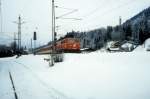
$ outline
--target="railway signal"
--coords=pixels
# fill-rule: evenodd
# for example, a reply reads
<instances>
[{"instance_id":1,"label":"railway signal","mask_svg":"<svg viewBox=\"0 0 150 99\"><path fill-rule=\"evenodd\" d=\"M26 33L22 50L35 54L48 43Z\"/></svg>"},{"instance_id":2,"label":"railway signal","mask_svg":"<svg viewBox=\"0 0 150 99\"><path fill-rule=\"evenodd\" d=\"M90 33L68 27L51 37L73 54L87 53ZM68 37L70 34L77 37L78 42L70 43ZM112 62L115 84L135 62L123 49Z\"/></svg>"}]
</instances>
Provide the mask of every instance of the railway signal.
<instances>
[{"instance_id":1,"label":"railway signal","mask_svg":"<svg viewBox=\"0 0 150 99\"><path fill-rule=\"evenodd\" d=\"M35 31L33 34L34 46L34 56L36 53L36 46L37 34Z\"/></svg>"},{"instance_id":2,"label":"railway signal","mask_svg":"<svg viewBox=\"0 0 150 99\"><path fill-rule=\"evenodd\" d=\"M33 39L33 40L37 40L37 36L36 32L34 32Z\"/></svg>"},{"instance_id":3,"label":"railway signal","mask_svg":"<svg viewBox=\"0 0 150 99\"><path fill-rule=\"evenodd\" d=\"M58 41L57 40L57 32L55 32L54 35L54 42Z\"/></svg>"}]
</instances>

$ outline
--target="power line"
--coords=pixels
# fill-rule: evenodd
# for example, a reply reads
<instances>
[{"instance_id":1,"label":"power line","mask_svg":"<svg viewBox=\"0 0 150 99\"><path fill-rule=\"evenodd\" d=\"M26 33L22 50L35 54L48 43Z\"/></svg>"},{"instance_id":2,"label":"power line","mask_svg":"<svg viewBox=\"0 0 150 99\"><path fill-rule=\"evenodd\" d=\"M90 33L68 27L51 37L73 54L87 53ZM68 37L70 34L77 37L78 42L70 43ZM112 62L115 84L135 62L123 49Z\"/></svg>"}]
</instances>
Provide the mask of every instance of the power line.
<instances>
[{"instance_id":1,"label":"power line","mask_svg":"<svg viewBox=\"0 0 150 99\"><path fill-rule=\"evenodd\" d=\"M102 4L101 2L101 4L94 9L90 12L86 14L83 16L81 17L88 18L89 17L100 10L101 8L105 8L101 5L103 5L103 3L105 3L105 0L104 0ZM106 1L108 2L109 0Z\"/></svg>"},{"instance_id":2,"label":"power line","mask_svg":"<svg viewBox=\"0 0 150 99\"><path fill-rule=\"evenodd\" d=\"M73 10L60 16L56 17L56 19L58 19L71 14L78 11L76 8L75 10Z\"/></svg>"},{"instance_id":3,"label":"power line","mask_svg":"<svg viewBox=\"0 0 150 99\"><path fill-rule=\"evenodd\" d=\"M113 12L114 11L119 10L119 8L122 8L128 5L133 3L134 2L138 0L133 0L135 1L132 0L128 2L126 2L126 3L113 8L108 10L108 11L105 12L99 15L100 16L104 16L108 14ZM94 18L95 20L98 16ZM98 25L94 25L94 26L98 26L99 24ZM93 19L92 17L91 21ZM96 19L95 21L97 21ZM90 25L89 24L89 26L90 26Z\"/></svg>"},{"instance_id":4,"label":"power line","mask_svg":"<svg viewBox=\"0 0 150 99\"><path fill-rule=\"evenodd\" d=\"M54 7L67 10L78 10L76 9L68 8L57 6Z\"/></svg>"},{"instance_id":5,"label":"power line","mask_svg":"<svg viewBox=\"0 0 150 99\"><path fill-rule=\"evenodd\" d=\"M13 41L13 38L12 39L7 39L5 38L5 39L0 38L0 41L4 41L4 44L7 40L9 42ZM8 40L9 40L9 41ZM11 40L11 41L10 41Z\"/></svg>"},{"instance_id":6,"label":"power line","mask_svg":"<svg viewBox=\"0 0 150 99\"><path fill-rule=\"evenodd\" d=\"M69 10L70 11L66 13L57 17L56 18L56 19L65 20L79 21L83 19L79 18L71 17L65 17L72 14L78 11L78 9L69 8L57 6L54 7L57 8L65 10Z\"/></svg>"},{"instance_id":7,"label":"power line","mask_svg":"<svg viewBox=\"0 0 150 99\"><path fill-rule=\"evenodd\" d=\"M93 15L97 12L102 8L104 8L104 6L99 6L94 9L94 10L87 14L83 16L84 19L88 18L92 15ZM127 2L124 4L118 6L109 10L108 12L110 12L115 9L118 8L120 8L125 5L129 3L133 2L131 1L135 2L134 1L137 1L135 0L133 1L133 0L128 1L130 2ZM121 2L122 0L118 1L116 2ZM103 5L102 3L101 5ZM108 2L108 1L107 0L107 2ZM108 7L108 4L107 5ZM106 12L107 12L107 11L106 10ZM105 13L105 12L104 11L104 13Z\"/></svg>"},{"instance_id":8,"label":"power line","mask_svg":"<svg viewBox=\"0 0 150 99\"><path fill-rule=\"evenodd\" d=\"M73 13L78 11L78 9L67 8L58 6L55 6L55 8L58 8L67 10L71 10L71 11L57 17L55 18L58 19L65 19L78 20L83 20L80 18L64 18L64 16L67 16Z\"/></svg>"},{"instance_id":9,"label":"power line","mask_svg":"<svg viewBox=\"0 0 150 99\"><path fill-rule=\"evenodd\" d=\"M62 19L67 19L78 20L83 20L80 18L59 18Z\"/></svg>"},{"instance_id":10,"label":"power line","mask_svg":"<svg viewBox=\"0 0 150 99\"><path fill-rule=\"evenodd\" d=\"M14 38L10 35L6 34L5 34L1 34L1 38L4 37Z\"/></svg>"}]
</instances>

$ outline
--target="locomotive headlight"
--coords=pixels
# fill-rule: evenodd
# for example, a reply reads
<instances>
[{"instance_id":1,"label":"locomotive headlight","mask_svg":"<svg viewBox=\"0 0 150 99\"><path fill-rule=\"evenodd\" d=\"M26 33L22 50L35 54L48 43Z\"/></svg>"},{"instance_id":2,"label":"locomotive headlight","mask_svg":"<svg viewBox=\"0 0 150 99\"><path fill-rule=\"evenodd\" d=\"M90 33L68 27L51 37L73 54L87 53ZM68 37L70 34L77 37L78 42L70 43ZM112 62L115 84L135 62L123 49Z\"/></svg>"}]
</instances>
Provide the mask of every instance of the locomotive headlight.
<instances>
[{"instance_id":1,"label":"locomotive headlight","mask_svg":"<svg viewBox=\"0 0 150 99\"><path fill-rule=\"evenodd\" d=\"M76 47L76 44L73 44L73 47Z\"/></svg>"}]
</instances>

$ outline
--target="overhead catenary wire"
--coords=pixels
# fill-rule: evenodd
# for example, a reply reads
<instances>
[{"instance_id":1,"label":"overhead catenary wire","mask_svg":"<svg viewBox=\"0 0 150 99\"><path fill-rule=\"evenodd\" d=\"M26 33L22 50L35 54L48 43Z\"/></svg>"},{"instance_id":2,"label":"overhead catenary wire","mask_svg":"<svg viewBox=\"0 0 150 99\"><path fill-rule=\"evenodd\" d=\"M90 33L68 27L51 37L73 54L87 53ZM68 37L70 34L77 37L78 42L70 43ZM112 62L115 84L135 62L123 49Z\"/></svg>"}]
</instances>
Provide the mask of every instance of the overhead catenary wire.
<instances>
[{"instance_id":1,"label":"overhead catenary wire","mask_svg":"<svg viewBox=\"0 0 150 99\"><path fill-rule=\"evenodd\" d=\"M84 19L86 19L90 17L93 15L97 12L101 10L101 8L104 8L105 6L102 6L103 4L101 6L96 7L94 10L92 10L92 11L82 16ZM123 7L124 5L127 5L127 4L136 1L136 0L131 0L125 3L125 4L118 5L117 8L120 8ZM110 9L111 11L108 11L109 12L113 11L116 7ZM120 0L116 2L121 2L122 0ZM110 6L108 4L106 6ZM107 1L108 2L108 1ZM110 8L110 7L109 7ZM106 11L107 12L107 11ZM105 12L104 12L105 13Z\"/></svg>"},{"instance_id":2,"label":"overhead catenary wire","mask_svg":"<svg viewBox=\"0 0 150 99\"><path fill-rule=\"evenodd\" d=\"M54 7L67 10L78 10L76 9L68 8L57 6Z\"/></svg>"},{"instance_id":3,"label":"overhead catenary wire","mask_svg":"<svg viewBox=\"0 0 150 99\"><path fill-rule=\"evenodd\" d=\"M106 0L102 0L104 1L99 3L101 4L96 7L96 8L82 16L84 19L87 18L88 18L93 15L97 12L102 8L104 8L103 5L106 1ZM108 3L109 0L107 0ZM107 4L107 6L108 6L108 5Z\"/></svg>"},{"instance_id":4,"label":"overhead catenary wire","mask_svg":"<svg viewBox=\"0 0 150 99\"><path fill-rule=\"evenodd\" d=\"M95 12L101 11L99 10L105 6L100 6L104 4L101 4L98 6L90 12L86 14L81 17L83 21L81 22L85 23L85 20L90 19L93 23L93 21L97 21L94 16L94 18L89 18L95 14L97 13ZM111 9L109 9L104 12L101 14L97 16L96 17L96 18L99 17L107 15L108 13L112 13L114 11L118 10L118 9L123 7L129 4L130 3L134 2L137 0L132 1L132 0L128 1L127 2L117 6L118 7L114 7ZM66 10L69 8L60 7L58 8L66 9ZM90 21L86 21L87 24L85 25L89 24L89 22ZM119 2L124 1L122 0L118 0L120 1L116 1ZM109 5L108 3L106 6ZM104 1L103 1L104 3L106 2ZM64 19L68 19L66 18L64 18ZM95 26L97 26L96 24ZM108 2L108 1L107 0L107 2ZM90 24L91 24L92 23L90 23ZM89 26L90 26L91 25L89 25ZM63 19L63 18L62 18L62 19Z\"/></svg>"},{"instance_id":5,"label":"overhead catenary wire","mask_svg":"<svg viewBox=\"0 0 150 99\"><path fill-rule=\"evenodd\" d=\"M0 41L4 41L5 42L9 41L9 42L13 41L14 37L6 34L1 34L0 39Z\"/></svg>"},{"instance_id":6,"label":"overhead catenary wire","mask_svg":"<svg viewBox=\"0 0 150 99\"><path fill-rule=\"evenodd\" d=\"M63 16L67 16L73 13L78 11L78 9L67 8L58 6L55 6L55 8L58 8L67 10L71 10L71 11L57 17L55 18L58 19L65 19L78 20L83 20L80 18L75 18L65 17Z\"/></svg>"},{"instance_id":7,"label":"overhead catenary wire","mask_svg":"<svg viewBox=\"0 0 150 99\"><path fill-rule=\"evenodd\" d=\"M97 21L96 19L97 17L101 17L102 19L102 16L106 16L106 15L118 10L120 9L118 8L122 8L131 4L135 2L136 1L138 0L133 0L135 1L131 0L123 4L117 6L104 12L99 15L95 17L93 18L95 19L91 18L90 20ZM93 25L93 27L99 26L101 24L96 24L98 25ZM87 25L89 26L85 26L88 27L92 25Z\"/></svg>"},{"instance_id":8,"label":"overhead catenary wire","mask_svg":"<svg viewBox=\"0 0 150 99\"><path fill-rule=\"evenodd\" d=\"M78 11L76 8L75 10L73 10L60 16L56 17L56 19L58 19L71 14Z\"/></svg>"},{"instance_id":9,"label":"overhead catenary wire","mask_svg":"<svg viewBox=\"0 0 150 99\"><path fill-rule=\"evenodd\" d=\"M62 19L67 19L78 20L83 20L80 18L59 18Z\"/></svg>"},{"instance_id":10,"label":"overhead catenary wire","mask_svg":"<svg viewBox=\"0 0 150 99\"><path fill-rule=\"evenodd\" d=\"M78 11L78 9L69 8L57 6L54 7L57 8L65 10L68 10L68 12L57 17L56 18L57 21L58 19L61 20L65 20L78 21L83 20L81 18L69 17L68 16L69 16L74 13ZM67 16L67 17L66 17L66 16Z\"/></svg>"},{"instance_id":11,"label":"overhead catenary wire","mask_svg":"<svg viewBox=\"0 0 150 99\"><path fill-rule=\"evenodd\" d=\"M0 38L6 38L6 37L11 39L12 37L13 39L13 36L5 34L1 34Z\"/></svg>"}]
</instances>

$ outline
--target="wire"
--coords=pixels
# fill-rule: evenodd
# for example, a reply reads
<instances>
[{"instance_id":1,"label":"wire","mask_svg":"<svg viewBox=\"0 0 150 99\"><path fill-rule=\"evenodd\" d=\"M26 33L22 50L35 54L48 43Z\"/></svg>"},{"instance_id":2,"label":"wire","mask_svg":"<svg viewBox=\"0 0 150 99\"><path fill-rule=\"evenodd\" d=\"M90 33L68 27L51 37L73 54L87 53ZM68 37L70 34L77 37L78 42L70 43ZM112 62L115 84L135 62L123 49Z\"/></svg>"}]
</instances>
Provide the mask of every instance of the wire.
<instances>
[{"instance_id":1,"label":"wire","mask_svg":"<svg viewBox=\"0 0 150 99\"><path fill-rule=\"evenodd\" d=\"M118 6L108 10L108 11L105 12L99 15L100 16L104 16L108 14L114 12L112 11L116 11L120 9L121 8L133 3L134 2L138 0L132 0L128 2L127 2L124 4L122 4ZM96 26L101 25L99 24L95 25L93 26ZM94 18L95 20L98 16ZM96 19L95 21L97 21ZM89 24L89 26L90 26L90 25Z\"/></svg>"},{"instance_id":2,"label":"wire","mask_svg":"<svg viewBox=\"0 0 150 99\"><path fill-rule=\"evenodd\" d=\"M77 20L83 20L79 18L59 18L62 19L66 19Z\"/></svg>"},{"instance_id":3,"label":"wire","mask_svg":"<svg viewBox=\"0 0 150 99\"><path fill-rule=\"evenodd\" d=\"M76 9L68 8L57 6L54 7L67 10L78 10Z\"/></svg>"},{"instance_id":4,"label":"wire","mask_svg":"<svg viewBox=\"0 0 150 99\"><path fill-rule=\"evenodd\" d=\"M92 15L97 12L102 8L105 8L102 6L103 4L104 3L105 3L105 0L103 2L103 3L101 3L101 4L94 9L90 12L84 15L83 17L86 18L90 17ZM106 1L108 2L109 0Z\"/></svg>"},{"instance_id":5,"label":"wire","mask_svg":"<svg viewBox=\"0 0 150 99\"><path fill-rule=\"evenodd\" d=\"M1 34L0 38L4 37L13 38L11 35L7 34Z\"/></svg>"},{"instance_id":6,"label":"wire","mask_svg":"<svg viewBox=\"0 0 150 99\"><path fill-rule=\"evenodd\" d=\"M58 19L71 14L78 11L77 9L76 9L72 11L64 14L60 16L59 16L55 18Z\"/></svg>"}]
</instances>

